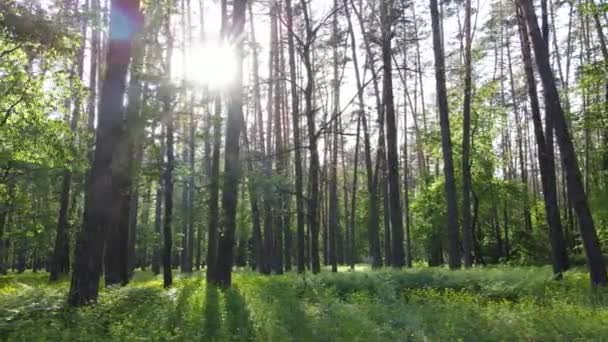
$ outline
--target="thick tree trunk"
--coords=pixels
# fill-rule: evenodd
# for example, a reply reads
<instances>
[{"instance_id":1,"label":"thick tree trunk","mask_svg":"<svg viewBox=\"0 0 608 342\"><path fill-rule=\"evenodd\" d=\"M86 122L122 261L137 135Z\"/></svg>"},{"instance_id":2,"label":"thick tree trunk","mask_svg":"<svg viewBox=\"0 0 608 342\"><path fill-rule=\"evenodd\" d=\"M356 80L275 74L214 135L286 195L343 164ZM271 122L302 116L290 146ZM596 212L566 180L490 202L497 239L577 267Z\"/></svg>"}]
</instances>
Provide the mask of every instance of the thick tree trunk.
<instances>
[{"instance_id":1,"label":"thick tree trunk","mask_svg":"<svg viewBox=\"0 0 608 342\"><path fill-rule=\"evenodd\" d=\"M392 28L392 8L388 8L391 2L381 2L382 34L382 46L383 68L384 72L383 79L383 100L386 111L387 148L387 159L391 231L392 255L391 266L399 268L405 265L403 221L401 202L401 190L399 172L399 154L397 144L398 134L393 94L392 73L392 50L391 46Z\"/></svg>"},{"instance_id":2,"label":"thick tree trunk","mask_svg":"<svg viewBox=\"0 0 608 342\"><path fill-rule=\"evenodd\" d=\"M236 220L236 215L240 174L239 152L240 148L240 136L243 124L243 92L242 88L243 76L242 72L243 56L243 44L240 38L244 28L245 20L246 0L235 0L233 4L231 35L229 39L234 39L236 59L236 77L231 85L226 128L225 166L222 199L224 221L223 223L224 229L218 241L218 256L216 262L216 269L212 283L225 287L230 286L232 278L233 252L235 242Z\"/></svg>"},{"instance_id":3,"label":"thick tree trunk","mask_svg":"<svg viewBox=\"0 0 608 342\"><path fill-rule=\"evenodd\" d=\"M114 186L116 175L112 172L121 139L124 134L122 123L124 109L122 100L126 85L126 78L131 52L131 46L134 35L140 25L139 0L112 0L111 19L106 72L100 102L100 113L98 122L96 147L90 182L85 200L84 224L76 246L74 269L68 299L70 306L82 306L96 301L98 296L99 282L102 269L104 243L107 230L117 222L112 219L120 210L116 206L118 195ZM127 23L121 20L125 16L133 20Z\"/></svg>"},{"instance_id":4,"label":"thick tree trunk","mask_svg":"<svg viewBox=\"0 0 608 342\"><path fill-rule=\"evenodd\" d=\"M134 249L134 234L130 234L131 210L135 210L135 215L137 208L131 208L132 197L137 200L136 182L138 165L136 155L145 130L140 120L140 114L142 99L142 90L141 77L145 48L143 37L137 37L133 49L133 58L128 93L128 106L126 112L126 133L120 143L120 165L125 166L118 171L120 179L116 186L120 194L120 211L117 224L109 230L105 255L105 286L119 285L126 285L130 278L130 249L129 244L132 240Z\"/></svg>"}]
</instances>

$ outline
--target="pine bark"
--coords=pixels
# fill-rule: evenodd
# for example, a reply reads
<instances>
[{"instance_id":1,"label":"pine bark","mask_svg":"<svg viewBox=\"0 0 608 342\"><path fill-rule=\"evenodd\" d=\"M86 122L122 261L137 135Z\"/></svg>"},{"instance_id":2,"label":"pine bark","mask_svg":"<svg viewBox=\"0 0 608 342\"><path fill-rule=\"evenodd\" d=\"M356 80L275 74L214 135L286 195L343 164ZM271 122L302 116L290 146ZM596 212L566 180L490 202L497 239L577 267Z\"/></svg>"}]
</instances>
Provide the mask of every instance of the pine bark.
<instances>
[{"instance_id":1,"label":"pine bark","mask_svg":"<svg viewBox=\"0 0 608 342\"><path fill-rule=\"evenodd\" d=\"M298 273L303 273L305 270L305 234L304 227L305 223L304 214L303 181L300 123L300 96L298 92L296 63L295 60L295 51L293 25L293 12L291 0L286 0L286 16L288 36L289 68L291 84L290 88L291 94L292 127L294 140L295 186L296 208L296 225L297 245L296 260Z\"/></svg>"},{"instance_id":2,"label":"pine bark","mask_svg":"<svg viewBox=\"0 0 608 342\"><path fill-rule=\"evenodd\" d=\"M437 94L438 107L440 123L444 166L445 188L447 207L447 225L448 247L449 265L451 269L457 269L461 266L459 243L458 216L457 208L456 189L455 183L449 115L447 90L446 89L445 62L439 14L437 6L437 0L430 0L430 6L432 21L433 40L435 64L435 71Z\"/></svg>"},{"instance_id":3,"label":"pine bark","mask_svg":"<svg viewBox=\"0 0 608 342\"><path fill-rule=\"evenodd\" d=\"M85 211L83 228L78 238L75 255L74 269L67 302L72 306L83 306L96 301L98 296L99 282L102 270L104 243L109 226L116 223L112 219L120 209L116 207L118 195L114 189L115 175L112 171L121 139L124 134L122 124L124 108L122 100L126 86L126 79L132 48L132 41L140 23L139 0L113 0L110 15L110 32L108 45L106 74L101 95L96 146L90 178L90 184L86 190L89 194L85 198ZM124 14L133 19L125 33L124 21L120 19Z\"/></svg>"},{"instance_id":4,"label":"pine bark","mask_svg":"<svg viewBox=\"0 0 608 342\"><path fill-rule=\"evenodd\" d=\"M518 4L521 6L531 39L536 62L543 86L543 93L546 100L547 111L552 118L563 164L566 172L568 195L579 219L579 227L590 272L590 278L593 286L605 286L608 282L606 271L606 266L599 243L597 234L588 203L578 162L572 140L559 97L553 72L550 65L548 51L545 47L545 43L541 34L533 4L530 0L518 0Z\"/></svg>"},{"instance_id":5,"label":"pine bark","mask_svg":"<svg viewBox=\"0 0 608 342\"><path fill-rule=\"evenodd\" d=\"M240 142L240 136L243 124L243 96L242 91L243 74L242 70L243 58L243 44L240 38L244 28L245 20L246 0L235 0L233 4L232 19L232 25L229 38L234 40L236 60L236 76L230 88L226 130L223 190L222 195L223 223L224 229L218 240L218 256L216 262L215 276L212 283L225 287L231 286L232 277L233 253L235 242L236 220L236 213L238 201L238 190L240 178L240 164L239 160Z\"/></svg>"},{"instance_id":6,"label":"pine bark","mask_svg":"<svg viewBox=\"0 0 608 342\"><path fill-rule=\"evenodd\" d=\"M555 161L548 152L542 124L536 82L532 63L530 41L529 41L527 28L522 16L518 12L518 24L520 31L520 37L522 49L522 55L534 127L534 132L538 149L538 156L547 222L549 229L552 252L552 257L553 271L556 276L561 276L562 272L568 269L568 259L558 205L556 182Z\"/></svg>"}]
</instances>

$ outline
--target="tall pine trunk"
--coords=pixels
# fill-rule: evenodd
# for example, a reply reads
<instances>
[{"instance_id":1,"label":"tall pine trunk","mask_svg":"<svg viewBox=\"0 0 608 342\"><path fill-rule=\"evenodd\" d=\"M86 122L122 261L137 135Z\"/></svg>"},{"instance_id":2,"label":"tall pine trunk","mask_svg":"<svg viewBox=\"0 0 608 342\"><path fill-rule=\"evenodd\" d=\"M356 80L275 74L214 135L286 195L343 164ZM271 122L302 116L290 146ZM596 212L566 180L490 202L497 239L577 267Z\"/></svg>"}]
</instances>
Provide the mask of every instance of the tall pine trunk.
<instances>
[{"instance_id":1,"label":"tall pine trunk","mask_svg":"<svg viewBox=\"0 0 608 342\"><path fill-rule=\"evenodd\" d=\"M439 13L437 6L437 0L430 0L430 6L432 21L433 40L435 64L435 69L436 87L441 133L442 146L444 166L445 186L445 190L447 206L447 227L448 247L449 265L451 269L459 269L461 264L459 242L458 219L456 191L452 150L448 103L448 99L446 87L445 62Z\"/></svg>"},{"instance_id":2,"label":"tall pine trunk","mask_svg":"<svg viewBox=\"0 0 608 342\"><path fill-rule=\"evenodd\" d=\"M538 149L538 156L547 222L549 229L552 252L553 273L558 276L568 268L568 258L558 205L557 197L555 161L547 150L547 144L543 130L536 84L532 63L530 41L529 41L527 28L523 18L518 10L518 24L520 31L520 37L522 49L522 54L534 127L534 131Z\"/></svg>"},{"instance_id":3,"label":"tall pine trunk","mask_svg":"<svg viewBox=\"0 0 608 342\"><path fill-rule=\"evenodd\" d=\"M569 130L561 104L553 72L551 68L548 52L539 28L533 4L530 0L517 0L522 9L532 42L536 62L542 82L547 113L552 117L561 157L566 173L566 181L568 189L568 195L579 219L579 226L590 272L590 278L593 286L606 286L608 282L606 271L606 266L599 243L597 234L587 199L580 170Z\"/></svg>"},{"instance_id":4,"label":"tall pine trunk","mask_svg":"<svg viewBox=\"0 0 608 342\"><path fill-rule=\"evenodd\" d=\"M243 31L245 20L246 0L235 0L233 4L231 35L229 38L234 40L236 60L236 76L231 85L229 99L226 129L225 167L222 197L224 229L218 240L218 256L216 262L213 283L225 287L230 286L232 278L233 252L235 243L236 215L240 174L239 149L240 143L240 136L243 124L243 91L242 87L243 77L242 67L243 61L243 43L240 37Z\"/></svg>"},{"instance_id":5,"label":"tall pine trunk","mask_svg":"<svg viewBox=\"0 0 608 342\"><path fill-rule=\"evenodd\" d=\"M98 296L99 282L102 270L104 243L109 226L117 223L112 219L120 209L116 206L118 194L114 188L115 176L112 171L121 139L124 134L123 125L124 106L122 101L126 86L126 78L131 55L132 43L135 33L139 27L141 19L138 0L113 0L110 15L110 28L107 57L106 75L101 95L94 160L87 192L83 228L78 238L75 255L74 270L67 300L71 306L82 306L96 301ZM131 19L125 23L124 17Z\"/></svg>"}]
</instances>

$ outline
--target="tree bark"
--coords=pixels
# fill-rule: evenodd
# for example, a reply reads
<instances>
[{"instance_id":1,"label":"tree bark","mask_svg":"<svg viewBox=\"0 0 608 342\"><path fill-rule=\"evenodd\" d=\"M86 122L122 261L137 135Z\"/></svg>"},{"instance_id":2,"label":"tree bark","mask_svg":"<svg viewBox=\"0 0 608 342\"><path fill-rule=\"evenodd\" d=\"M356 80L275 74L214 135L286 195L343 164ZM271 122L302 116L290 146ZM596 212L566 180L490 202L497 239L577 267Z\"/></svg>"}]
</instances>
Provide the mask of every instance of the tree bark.
<instances>
[{"instance_id":1,"label":"tree bark","mask_svg":"<svg viewBox=\"0 0 608 342\"><path fill-rule=\"evenodd\" d=\"M601 250L585 192L581 174L571 137L564 114L557 89L553 72L550 65L549 57L537 20L533 5L530 0L517 0L522 9L524 17L532 40L537 65L543 86L543 91L548 112L553 119L557 139L563 164L566 172L568 194L579 219L579 226L590 272L590 278L593 286L605 286L608 282L606 271L606 265Z\"/></svg>"},{"instance_id":2,"label":"tree bark","mask_svg":"<svg viewBox=\"0 0 608 342\"><path fill-rule=\"evenodd\" d=\"M317 147L317 139L315 118L316 116L316 109L313 102L313 94L315 87L315 75L311 53L311 49L315 38L311 22L310 21L306 0L301 0L305 21L306 38L302 48L302 56L306 74L307 82L304 93L306 108L305 112L307 119L310 160L309 165L308 224L309 222L310 239L311 269L315 274L320 272L319 251L318 205L319 195L319 159Z\"/></svg>"},{"instance_id":3,"label":"tree bark","mask_svg":"<svg viewBox=\"0 0 608 342\"><path fill-rule=\"evenodd\" d=\"M463 218L462 235L463 239L462 243L463 247L464 267L467 268L471 267L473 261L472 254L473 244L471 222L471 197L472 185L470 152L471 146L471 116L472 84L472 60L471 51L472 47L471 24L471 0L465 0L465 42L464 61L465 65L464 88L463 119L462 167L463 201Z\"/></svg>"},{"instance_id":4,"label":"tree bark","mask_svg":"<svg viewBox=\"0 0 608 342\"><path fill-rule=\"evenodd\" d=\"M458 218L456 192L450 128L447 89L446 91L445 63L439 19L439 15L437 7L437 0L430 0L430 6L432 21L433 40L435 63L435 71L438 107L440 121L442 146L444 165L445 189L447 204L447 225L448 245L449 265L451 269L459 269L461 264L459 245Z\"/></svg>"},{"instance_id":5,"label":"tree bark","mask_svg":"<svg viewBox=\"0 0 608 342\"><path fill-rule=\"evenodd\" d=\"M139 0L113 0L110 15L110 31L108 45L106 74L101 95L95 154L90 181L85 198L84 224L76 246L74 269L67 302L72 306L83 306L96 301L98 296L99 281L102 269L104 243L109 227L117 222L113 219L119 211L116 204L118 196L114 187L116 179L113 169L120 142L124 132L122 125L124 108L122 100L126 85L126 77L130 59L134 35L140 25ZM127 23L120 19L125 15L133 20Z\"/></svg>"},{"instance_id":6,"label":"tree bark","mask_svg":"<svg viewBox=\"0 0 608 342\"><path fill-rule=\"evenodd\" d=\"M223 287L231 287L233 258L233 251L235 242L236 220L236 213L238 201L238 189L240 177L240 164L239 160L240 136L243 124L243 96L242 84L243 44L240 38L244 28L245 20L246 0L235 0L233 4L232 23L229 38L234 40L236 60L236 76L230 88L226 130L224 173L222 199L224 224L224 229L218 240L218 256L216 262L215 276L212 282Z\"/></svg>"},{"instance_id":7,"label":"tree bark","mask_svg":"<svg viewBox=\"0 0 608 342\"><path fill-rule=\"evenodd\" d=\"M297 246L296 260L298 273L303 273L305 270L305 254L304 209L303 186L303 178L301 148L300 123L300 106L297 81L297 76L295 58L294 36L293 27L293 12L291 0L286 0L288 41L289 63L291 86L292 126L294 141L295 184L296 208L296 224Z\"/></svg>"},{"instance_id":8,"label":"tree bark","mask_svg":"<svg viewBox=\"0 0 608 342\"><path fill-rule=\"evenodd\" d=\"M173 281L172 272L172 231L173 209L173 198L174 182L173 178L174 162L174 115L172 105L172 90L169 85L171 74L171 62L173 54L173 36L171 30L171 25L170 12L168 8L165 20L165 29L167 37L167 54L165 62L165 74L168 75L164 85L162 102L163 108L163 117L166 121L166 162L163 179L164 183L164 204L163 235L164 241L162 258L163 272L163 284L165 288L171 287Z\"/></svg>"},{"instance_id":9,"label":"tree bark","mask_svg":"<svg viewBox=\"0 0 608 342\"><path fill-rule=\"evenodd\" d=\"M398 137L394 103L392 75L392 50L391 46L392 28L392 8L388 5L393 2L382 1L381 6L382 36L383 77L383 96L386 115L387 145L387 158L391 231L392 255L391 266L398 268L403 267L405 263L403 220L401 204L401 190L399 172L399 154L397 144Z\"/></svg>"},{"instance_id":10,"label":"tree bark","mask_svg":"<svg viewBox=\"0 0 608 342\"><path fill-rule=\"evenodd\" d=\"M536 84L532 62L531 50L527 27L519 10L517 18L520 31L520 37L522 49L522 55L527 83L535 135L538 149L538 156L545 207L551 242L553 271L556 276L561 277L561 273L569 268L569 264L568 259L558 205L557 196L555 161L548 152L541 119L540 109Z\"/></svg>"}]
</instances>

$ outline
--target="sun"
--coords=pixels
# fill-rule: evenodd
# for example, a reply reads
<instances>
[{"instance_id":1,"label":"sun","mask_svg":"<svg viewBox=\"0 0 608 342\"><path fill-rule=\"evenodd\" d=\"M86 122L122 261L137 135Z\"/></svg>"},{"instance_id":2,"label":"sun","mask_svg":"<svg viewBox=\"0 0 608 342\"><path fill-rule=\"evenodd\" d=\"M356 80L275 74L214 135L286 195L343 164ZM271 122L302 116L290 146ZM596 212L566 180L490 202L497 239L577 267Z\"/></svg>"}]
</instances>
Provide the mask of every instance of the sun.
<instances>
[{"instance_id":1,"label":"sun","mask_svg":"<svg viewBox=\"0 0 608 342\"><path fill-rule=\"evenodd\" d=\"M231 45L217 41L213 41L191 47L191 55L185 75L188 80L195 83L207 86L213 89L221 89L225 88L233 82L236 76L237 68L236 58L234 49Z\"/></svg>"}]
</instances>

